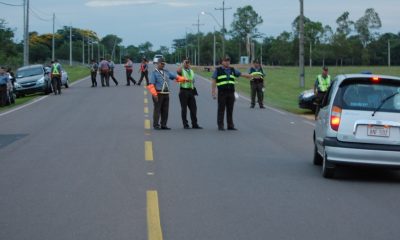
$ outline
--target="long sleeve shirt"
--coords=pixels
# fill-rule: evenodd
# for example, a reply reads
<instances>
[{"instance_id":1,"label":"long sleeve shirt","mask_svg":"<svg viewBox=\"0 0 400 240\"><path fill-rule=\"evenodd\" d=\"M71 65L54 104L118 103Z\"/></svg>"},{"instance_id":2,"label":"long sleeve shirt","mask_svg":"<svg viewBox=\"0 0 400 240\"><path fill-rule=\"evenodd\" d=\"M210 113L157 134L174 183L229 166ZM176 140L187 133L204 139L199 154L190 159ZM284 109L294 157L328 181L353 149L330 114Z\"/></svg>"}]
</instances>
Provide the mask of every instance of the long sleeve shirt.
<instances>
[{"instance_id":1,"label":"long sleeve shirt","mask_svg":"<svg viewBox=\"0 0 400 240\"><path fill-rule=\"evenodd\" d=\"M173 80L177 78L177 74L172 73L167 70L154 70L151 75L149 81L150 84L154 84L157 91L162 91L169 92L169 89L165 89L164 81L166 81L167 86L169 86L170 82L170 80ZM163 86L164 84L164 88L163 90Z\"/></svg>"}]
</instances>

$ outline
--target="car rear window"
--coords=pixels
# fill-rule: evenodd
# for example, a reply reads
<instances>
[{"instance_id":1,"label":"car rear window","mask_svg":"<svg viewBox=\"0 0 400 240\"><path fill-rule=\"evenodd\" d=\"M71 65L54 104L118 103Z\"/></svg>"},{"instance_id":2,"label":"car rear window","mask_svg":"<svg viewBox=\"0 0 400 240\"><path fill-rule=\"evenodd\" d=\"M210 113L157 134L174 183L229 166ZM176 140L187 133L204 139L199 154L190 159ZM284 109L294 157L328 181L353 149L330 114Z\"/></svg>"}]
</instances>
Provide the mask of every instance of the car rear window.
<instances>
[{"instance_id":1,"label":"car rear window","mask_svg":"<svg viewBox=\"0 0 400 240\"><path fill-rule=\"evenodd\" d=\"M388 98L385 103L381 106L380 111L387 112L400 112L400 81L388 80L381 79L375 82L369 78L367 79L360 79L348 81L343 82L339 89L337 96L335 100L343 109L373 111L378 108L385 99Z\"/></svg>"}]
</instances>

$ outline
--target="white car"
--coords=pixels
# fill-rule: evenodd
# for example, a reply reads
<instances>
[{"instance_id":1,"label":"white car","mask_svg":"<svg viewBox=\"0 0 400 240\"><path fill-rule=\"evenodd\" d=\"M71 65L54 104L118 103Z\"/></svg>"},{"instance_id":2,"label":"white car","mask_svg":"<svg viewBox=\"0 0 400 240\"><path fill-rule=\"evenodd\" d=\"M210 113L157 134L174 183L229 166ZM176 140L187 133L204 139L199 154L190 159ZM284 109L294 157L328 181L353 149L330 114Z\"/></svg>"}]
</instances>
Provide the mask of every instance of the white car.
<instances>
[{"instance_id":1,"label":"white car","mask_svg":"<svg viewBox=\"0 0 400 240\"><path fill-rule=\"evenodd\" d=\"M329 89L317 117L314 135L314 157L313 161L315 165L322 165L322 175L327 178L333 178L337 166L358 165L391 168L400 168L400 78L391 76L358 74L338 75Z\"/></svg>"},{"instance_id":2,"label":"white car","mask_svg":"<svg viewBox=\"0 0 400 240\"><path fill-rule=\"evenodd\" d=\"M157 61L161 58L163 58L163 55L159 54L158 54L154 56L153 60L153 64L155 64L159 62Z\"/></svg>"}]
</instances>

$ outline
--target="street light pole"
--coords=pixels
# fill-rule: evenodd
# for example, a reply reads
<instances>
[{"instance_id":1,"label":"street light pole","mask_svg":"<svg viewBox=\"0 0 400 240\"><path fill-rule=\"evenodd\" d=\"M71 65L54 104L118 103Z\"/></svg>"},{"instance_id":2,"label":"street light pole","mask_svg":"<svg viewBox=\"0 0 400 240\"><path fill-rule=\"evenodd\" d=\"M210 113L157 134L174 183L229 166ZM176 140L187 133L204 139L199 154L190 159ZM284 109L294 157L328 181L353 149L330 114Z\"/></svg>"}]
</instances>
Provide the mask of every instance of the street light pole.
<instances>
[{"instance_id":1,"label":"street light pole","mask_svg":"<svg viewBox=\"0 0 400 240\"><path fill-rule=\"evenodd\" d=\"M300 9L299 28L299 60L300 80L300 87L303 88L305 87L305 79L304 60L304 7L303 0L300 0Z\"/></svg>"},{"instance_id":2,"label":"street light pole","mask_svg":"<svg viewBox=\"0 0 400 240\"><path fill-rule=\"evenodd\" d=\"M70 66L72 66L72 26L70 26L70 45L69 43L70 47Z\"/></svg>"},{"instance_id":3,"label":"street light pole","mask_svg":"<svg viewBox=\"0 0 400 240\"><path fill-rule=\"evenodd\" d=\"M55 58L55 13L53 13L53 28L52 43L52 59L54 62Z\"/></svg>"},{"instance_id":4,"label":"street light pole","mask_svg":"<svg viewBox=\"0 0 400 240\"><path fill-rule=\"evenodd\" d=\"M24 22L24 43L23 60L24 66L29 65L29 0L24 0Z\"/></svg>"}]
</instances>

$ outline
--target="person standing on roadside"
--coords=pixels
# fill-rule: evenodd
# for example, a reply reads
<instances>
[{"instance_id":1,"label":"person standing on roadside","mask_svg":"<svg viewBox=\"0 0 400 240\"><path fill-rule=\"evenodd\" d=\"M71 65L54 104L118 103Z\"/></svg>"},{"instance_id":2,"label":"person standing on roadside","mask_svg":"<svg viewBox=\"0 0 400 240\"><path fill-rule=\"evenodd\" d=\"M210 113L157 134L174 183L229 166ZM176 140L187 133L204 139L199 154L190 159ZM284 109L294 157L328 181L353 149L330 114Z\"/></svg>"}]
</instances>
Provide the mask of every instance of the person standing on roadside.
<instances>
[{"instance_id":1,"label":"person standing on roadside","mask_svg":"<svg viewBox=\"0 0 400 240\"><path fill-rule=\"evenodd\" d=\"M93 59L92 58L90 68L91 76L92 86L90 87L97 87L97 79L96 81L97 76L97 72L99 67L97 62Z\"/></svg>"},{"instance_id":2,"label":"person standing on roadside","mask_svg":"<svg viewBox=\"0 0 400 240\"><path fill-rule=\"evenodd\" d=\"M322 101L324 98L331 84L331 78L329 74L328 73L328 68L324 66L322 69L322 74L320 74L318 75L314 85L314 93L316 97L315 99L316 105L315 118L317 117Z\"/></svg>"},{"instance_id":3,"label":"person standing on roadside","mask_svg":"<svg viewBox=\"0 0 400 240\"><path fill-rule=\"evenodd\" d=\"M54 94L57 95L57 91L60 96L61 92L61 87L62 69L61 64L59 63L57 59L55 59L52 63L50 72L51 74L51 81L53 89Z\"/></svg>"},{"instance_id":4,"label":"person standing on roadside","mask_svg":"<svg viewBox=\"0 0 400 240\"><path fill-rule=\"evenodd\" d=\"M99 69L101 80L102 87L106 87L105 86L109 87L109 80L110 74L109 76L110 70L109 62L103 58L99 59L101 60L99 64Z\"/></svg>"},{"instance_id":5,"label":"person standing on roadside","mask_svg":"<svg viewBox=\"0 0 400 240\"><path fill-rule=\"evenodd\" d=\"M257 100L260 108L263 109L265 108L263 103L264 93L264 77L265 75L261 65L258 60L254 60L253 63L253 67L249 68L249 73L252 77L251 82L250 80L251 92L251 106L249 107L254 108L255 106L255 100L257 94Z\"/></svg>"},{"instance_id":6,"label":"person standing on roadside","mask_svg":"<svg viewBox=\"0 0 400 240\"><path fill-rule=\"evenodd\" d=\"M110 70L109 74L111 79L112 79L116 86L118 86L118 82L115 78L114 75L115 63L111 60L109 60L109 64Z\"/></svg>"},{"instance_id":7,"label":"person standing on roadside","mask_svg":"<svg viewBox=\"0 0 400 240\"><path fill-rule=\"evenodd\" d=\"M181 106L181 113L182 121L184 129L189 129L189 126L187 118L187 108L189 108L192 126L193 129L203 129L198 125L197 114L197 108L195 96L197 95L197 91L195 87L195 80L194 76L195 76L194 72L190 66L190 61L186 59L183 62L183 66L177 69L178 75L183 76L188 81L179 83L180 87L179 97Z\"/></svg>"},{"instance_id":8,"label":"person standing on roadside","mask_svg":"<svg viewBox=\"0 0 400 240\"><path fill-rule=\"evenodd\" d=\"M126 70L127 86L130 86L130 81L132 81L135 86L136 84L136 80L131 76L133 71L133 63L131 59L129 58L131 57L127 57L126 60L126 62L124 66Z\"/></svg>"},{"instance_id":9,"label":"person standing on roadside","mask_svg":"<svg viewBox=\"0 0 400 240\"><path fill-rule=\"evenodd\" d=\"M10 79L9 75L6 71L6 68L4 67L0 67L0 106L5 106L7 102L8 92L7 86L8 82Z\"/></svg>"},{"instance_id":10,"label":"person standing on roadside","mask_svg":"<svg viewBox=\"0 0 400 240\"><path fill-rule=\"evenodd\" d=\"M153 126L155 130L171 130L167 125L169 108L169 95L170 91L169 82L174 79L178 82L183 82L187 80L183 77L179 76L164 69L165 65L165 60L161 57L158 62L155 70L151 74L149 82L148 89L152 95L154 105L153 116ZM161 116L161 122L159 121Z\"/></svg>"},{"instance_id":11,"label":"person standing on roadside","mask_svg":"<svg viewBox=\"0 0 400 240\"><path fill-rule=\"evenodd\" d=\"M141 76L139 80L138 85L140 86L143 79L144 77L146 80L146 86L149 85L148 74L148 68L147 59L143 58L142 61L142 62L140 66L139 72L141 73Z\"/></svg>"},{"instance_id":12,"label":"person standing on roadside","mask_svg":"<svg viewBox=\"0 0 400 240\"><path fill-rule=\"evenodd\" d=\"M230 58L227 56L222 59L222 65L216 68L212 76L212 96L215 100L217 97L217 93L216 91L218 87L218 109L217 118L218 130L224 131L224 120L225 110L226 108L227 128L229 130L237 130L234 125L233 120L233 111L235 99L235 85L237 77L245 77L251 80L252 76L248 74L244 74L230 66Z\"/></svg>"}]
</instances>

